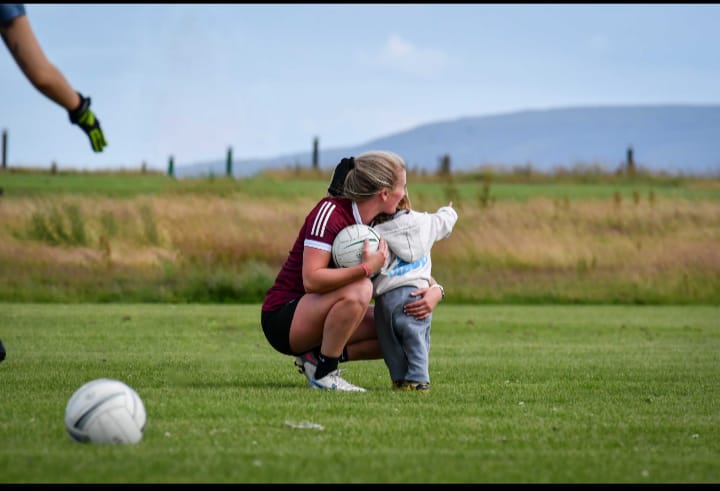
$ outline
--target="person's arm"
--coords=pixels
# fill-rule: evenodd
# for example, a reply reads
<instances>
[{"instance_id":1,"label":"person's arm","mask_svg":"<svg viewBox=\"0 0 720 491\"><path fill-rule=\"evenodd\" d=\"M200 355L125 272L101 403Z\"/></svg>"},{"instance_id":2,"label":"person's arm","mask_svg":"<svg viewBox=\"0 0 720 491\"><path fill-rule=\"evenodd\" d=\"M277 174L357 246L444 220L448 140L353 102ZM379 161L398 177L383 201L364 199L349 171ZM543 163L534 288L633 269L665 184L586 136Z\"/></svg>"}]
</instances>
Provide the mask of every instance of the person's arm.
<instances>
[{"instance_id":1,"label":"person's arm","mask_svg":"<svg viewBox=\"0 0 720 491\"><path fill-rule=\"evenodd\" d=\"M366 242L361 265L344 268L329 268L330 253L326 251L312 247L305 247L303 253L303 262L302 271L304 287L307 293L323 293L337 289L363 278L368 278L379 271L385 263L388 253L387 243L381 238L377 251L371 251L366 240Z\"/></svg>"},{"instance_id":2,"label":"person's arm","mask_svg":"<svg viewBox=\"0 0 720 491\"><path fill-rule=\"evenodd\" d=\"M0 28L4 42L20 69L37 90L56 103L69 111L76 108L80 105L80 97L68 82L58 68L47 59L33 31L27 16L21 15L13 20L7 26Z\"/></svg>"},{"instance_id":3,"label":"person's arm","mask_svg":"<svg viewBox=\"0 0 720 491\"><path fill-rule=\"evenodd\" d=\"M90 108L90 98L85 98L72 87L58 68L48 60L33 31L27 15L20 15L5 25L0 27L0 33L8 49L21 70L36 89L50 99L68 111L69 118L72 123L78 125L87 135L95 152L100 152L107 144L99 121Z\"/></svg>"},{"instance_id":4,"label":"person's arm","mask_svg":"<svg viewBox=\"0 0 720 491\"><path fill-rule=\"evenodd\" d=\"M404 312L408 315L412 316L419 320L426 318L433 312L435 308L445 296L444 290L432 276L429 288L421 288L416 290L411 293L412 296L419 296L418 300L409 303L404 306Z\"/></svg>"}]
</instances>

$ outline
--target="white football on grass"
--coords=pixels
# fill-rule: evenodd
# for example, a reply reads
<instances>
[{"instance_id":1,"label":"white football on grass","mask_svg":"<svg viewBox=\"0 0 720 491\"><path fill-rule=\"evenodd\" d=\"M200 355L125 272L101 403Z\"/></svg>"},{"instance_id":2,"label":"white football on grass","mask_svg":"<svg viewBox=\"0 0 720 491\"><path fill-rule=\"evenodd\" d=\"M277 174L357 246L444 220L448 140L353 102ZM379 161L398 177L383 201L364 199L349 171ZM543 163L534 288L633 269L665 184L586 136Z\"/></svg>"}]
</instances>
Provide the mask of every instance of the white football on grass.
<instances>
[{"instance_id":1,"label":"white football on grass","mask_svg":"<svg viewBox=\"0 0 720 491\"><path fill-rule=\"evenodd\" d=\"M139 443L144 433L146 422L146 413L144 404L136 391L121 381L105 378L101 378L88 382L75 391L67 403L65 414L65 425L68 433L76 441L83 443L132 444Z\"/></svg>"}]
</instances>

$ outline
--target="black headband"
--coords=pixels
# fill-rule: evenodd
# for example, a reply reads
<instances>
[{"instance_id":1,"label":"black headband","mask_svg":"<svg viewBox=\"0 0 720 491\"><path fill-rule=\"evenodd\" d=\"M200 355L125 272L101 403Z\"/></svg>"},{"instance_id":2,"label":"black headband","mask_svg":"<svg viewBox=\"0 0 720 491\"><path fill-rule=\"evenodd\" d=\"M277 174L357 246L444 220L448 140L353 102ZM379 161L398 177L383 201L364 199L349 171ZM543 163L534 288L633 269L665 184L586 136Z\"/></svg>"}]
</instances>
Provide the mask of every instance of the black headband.
<instances>
[{"instance_id":1,"label":"black headband","mask_svg":"<svg viewBox=\"0 0 720 491\"><path fill-rule=\"evenodd\" d=\"M355 165L354 157L347 158L343 158L337 165L333 173L328 193L333 196L339 196L343 194L344 182L347 175L350 170L354 169Z\"/></svg>"}]
</instances>

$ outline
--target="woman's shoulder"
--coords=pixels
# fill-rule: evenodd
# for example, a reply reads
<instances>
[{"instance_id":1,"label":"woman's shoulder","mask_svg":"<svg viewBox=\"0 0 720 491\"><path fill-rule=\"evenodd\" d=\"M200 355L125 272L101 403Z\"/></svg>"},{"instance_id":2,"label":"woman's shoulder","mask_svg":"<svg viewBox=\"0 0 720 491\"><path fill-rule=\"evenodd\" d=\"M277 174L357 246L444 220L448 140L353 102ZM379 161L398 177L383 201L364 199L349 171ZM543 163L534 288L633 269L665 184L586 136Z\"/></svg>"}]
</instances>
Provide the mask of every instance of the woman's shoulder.
<instances>
[{"instance_id":1,"label":"woman's shoulder","mask_svg":"<svg viewBox=\"0 0 720 491\"><path fill-rule=\"evenodd\" d=\"M346 198L342 198L330 196L326 196L321 199L313 208L308 215L308 219L318 221L322 220L326 223L333 222L341 224L345 222L348 224L355 223L353 204L352 200Z\"/></svg>"},{"instance_id":2,"label":"woman's shoulder","mask_svg":"<svg viewBox=\"0 0 720 491\"><path fill-rule=\"evenodd\" d=\"M345 209L352 210L352 200L348 198L337 197L333 196L325 196L317 202L314 208L315 209L325 206L326 207L333 206L340 209Z\"/></svg>"}]
</instances>

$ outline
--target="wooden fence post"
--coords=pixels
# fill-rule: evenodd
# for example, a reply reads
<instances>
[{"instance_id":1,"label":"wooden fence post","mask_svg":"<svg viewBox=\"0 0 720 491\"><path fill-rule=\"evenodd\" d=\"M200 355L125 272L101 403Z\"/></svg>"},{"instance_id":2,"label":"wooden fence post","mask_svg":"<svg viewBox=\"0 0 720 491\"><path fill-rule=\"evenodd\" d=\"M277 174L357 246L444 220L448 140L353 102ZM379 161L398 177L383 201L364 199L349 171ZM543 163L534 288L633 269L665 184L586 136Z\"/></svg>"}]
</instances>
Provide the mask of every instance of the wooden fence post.
<instances>
[{"instance_id":1,"label":"wooden fence post","mask_svg":"<svg viewBox=\"0 0 720 491\"><path fill-rule=\"evenodd\" d=\"M6 160L7 154L7 130L3 128L2 137L2 167L4 170L7 166L7 162Z\"/></svg>"},{"instance_id":2,"label":"wooden fence post","mask_svg":"<svg viewBox=\"0 0 720 491\"><path fill-rule=\"evenodd\" d=\"M626 168L628 176L634 177L636 173L636 169L635 162L633 156L633 147L629 146L627 149L627 157Z\"/></svg>"},{"instance_id":3,"label":"wooden fence post","mask_svg":"<svg viewBox=\"0 0 720 491\"><path fill-rule=\"evenodd\" d=\"M226 176L228 177L232 177L232 148L231 146L227 148L226 169Z\"/></svg>"},{"instance_id":4,"label":"wooden fence post","mask_svg":"<svg viewBox=\"0 0 720 491\"><path fill-rule=\"evenodd\" d=\"M315 136L313 143L313 158L312 163L313 169L318 169L319 163L319 153L318 149L319 145L319 138Z\"/></svg>"}]
</instances>

